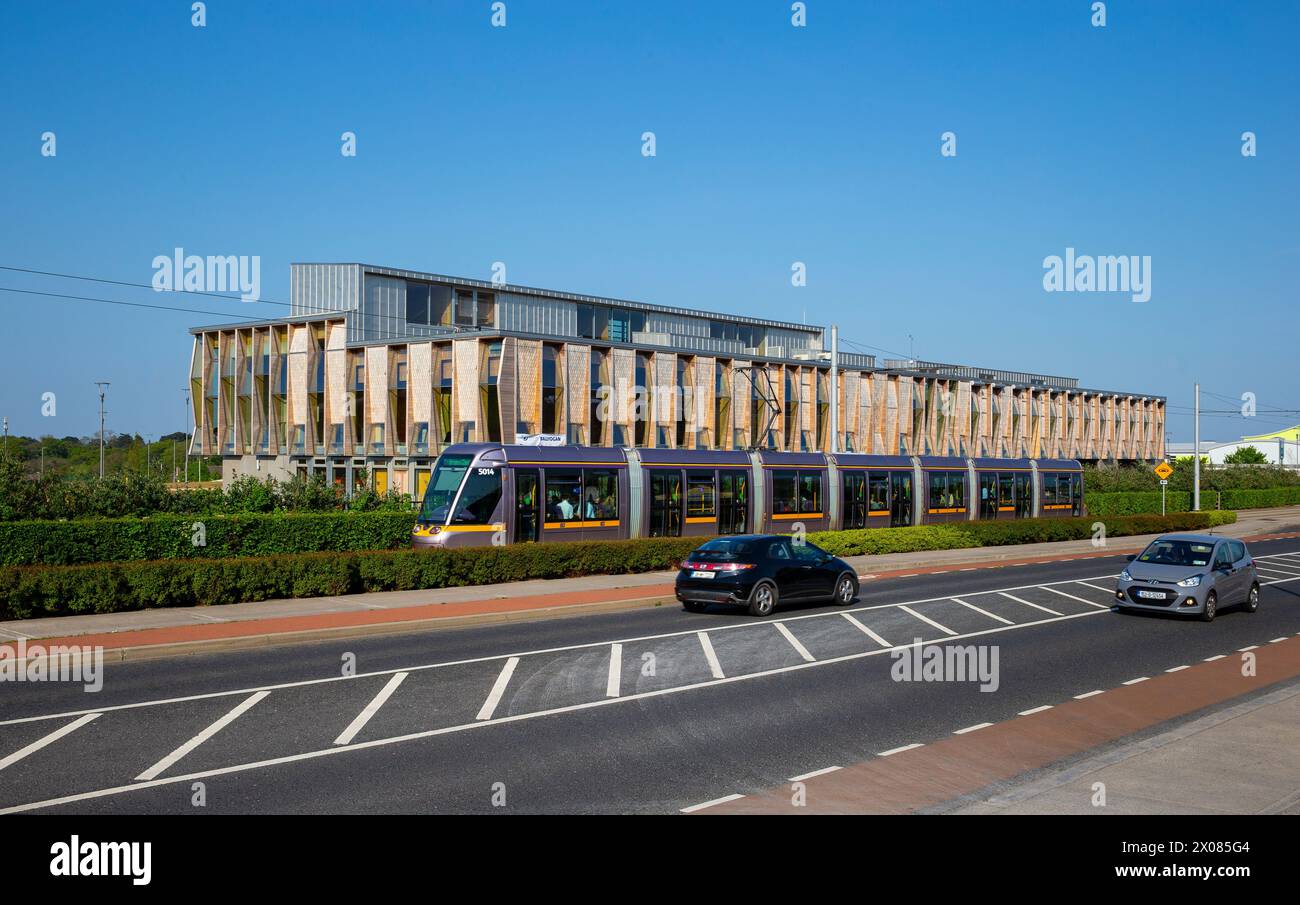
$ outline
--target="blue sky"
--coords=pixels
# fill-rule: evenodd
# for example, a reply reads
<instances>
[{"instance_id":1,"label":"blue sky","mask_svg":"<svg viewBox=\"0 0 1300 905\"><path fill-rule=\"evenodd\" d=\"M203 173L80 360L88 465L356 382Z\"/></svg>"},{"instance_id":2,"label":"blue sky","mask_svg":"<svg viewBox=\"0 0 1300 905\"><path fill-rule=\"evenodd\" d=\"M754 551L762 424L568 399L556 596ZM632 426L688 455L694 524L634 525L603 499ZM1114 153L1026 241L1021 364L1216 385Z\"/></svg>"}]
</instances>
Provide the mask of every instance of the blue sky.
<instances>
[{"instance_id":1,"label":"blue sky","mask_svg":"<svg viewBox=\"0 0 1300 905\"><path fill-rule=\"evenodd\" d=\"M791 27L789 2L607 2L507 0L507 28L492 28L490 2L263 3L210 0L205 29L191 27L189 2L46 2L0 11L0 265L149 283L153 258L182 246L188 253L261 256L263 299L286 301L290 261L356 261L483 278L502 260L510 282L828 325L860 344L923 358L1077 376L1085 386L1168 395L1174 439L1190 439L1192 382L1202 381L1208 409L1237 409L1242 392L1256 393L1260 416L1205 418L1203 436L1227 439L1300 421L1265 409L1300 409L1300 237L1297 96L1300 92L1300 3L1108 2L1106 28L1091 27L1090 2L807 2L807 27ZM94 379L111 379L109 429L156 435L180 429L191 325L285 314L285 308L0 272L0 286L228 312L217 317L0 293L6 335L0 406L14 434L88 435L98 426ZM1152 294L1144 305L1117 293L1045 293L1042 260L1070 247L1082 254L1151 256ZM940 133L957 134L957 157L940 156ZM341 132L357 133L357 157L340 155ZM793 261L808 265L807 287L790 286ZM1240 134L1255 131L1259 155L1243 157ZM41 417L43 392L57 393L57 417ZM40 155L43 132L56 132L57 157ZM642 132L656 133L657 157L641 156Z\"/></svg>"}]
</instances>

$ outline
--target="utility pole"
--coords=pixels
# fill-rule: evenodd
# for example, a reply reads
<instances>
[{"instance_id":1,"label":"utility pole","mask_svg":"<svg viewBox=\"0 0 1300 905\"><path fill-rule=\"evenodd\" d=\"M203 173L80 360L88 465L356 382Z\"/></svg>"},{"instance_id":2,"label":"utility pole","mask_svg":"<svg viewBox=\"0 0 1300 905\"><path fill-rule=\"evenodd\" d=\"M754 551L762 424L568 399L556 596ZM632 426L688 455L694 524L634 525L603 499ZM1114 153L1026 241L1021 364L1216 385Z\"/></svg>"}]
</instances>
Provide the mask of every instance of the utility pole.
<instances>
[{"instance_id":1,"label":"utility pole","mask_svg":"<svg viewBox=\"0 0 1300 905\"><path fill-rule=\"evenodd\" d=\"M184 481L185 485L188 486L189 476L189 454L190 450L189 417L190 406L189 401L189 388L183 388L184 399L183 404L183 430L186 440L185 466L186 470Z\"/></svg>"},{"instance_id":2,"label":"utility pole","mask_svg":"<svg viewBox=\"0 0 1300 905\"><path fill-rule=\"evenodd\" d=\"M1193 511L1200 511L1200 501L1200 426L1199 422L1200 402L1200 387L1198 381L1195 385L1194 416L1194 466Z\"/></svg>"},{"instance_id":3,"label":"utility pole","mask_svg":"<svg viewBox=\"0 0 1300 905\"><path fill-rule=\"evenodd\" d=\"M7 458L8 452L8 419L6 415L3 419L4 447L4 453Z\"/></svg>"},{"instance_id":4,"label":"utility pole","mask_svg":"<svg viewBox=\"0 0 1300 905\"><path fill-rule=\"evenodd\" d=\"M105 414L104 405L106 390L105 388L111 384L107 381L96 381L94 382L99 388L100 412L100 456L99 479L103 480L105 473Z\"/></svg>"},{"instance_id":5,"label":"utility pole","mask_svg":"<svg viewBox=\"0 0 1300 905\"><path fill-rule=\"evenodd\" d=\"M838 327L832 324L831 331L830 370L830 433L828 451L832 454L839 453L838 434L839 410L838 398L839 394L838 369Z\"/></svg>"}]
</instances>

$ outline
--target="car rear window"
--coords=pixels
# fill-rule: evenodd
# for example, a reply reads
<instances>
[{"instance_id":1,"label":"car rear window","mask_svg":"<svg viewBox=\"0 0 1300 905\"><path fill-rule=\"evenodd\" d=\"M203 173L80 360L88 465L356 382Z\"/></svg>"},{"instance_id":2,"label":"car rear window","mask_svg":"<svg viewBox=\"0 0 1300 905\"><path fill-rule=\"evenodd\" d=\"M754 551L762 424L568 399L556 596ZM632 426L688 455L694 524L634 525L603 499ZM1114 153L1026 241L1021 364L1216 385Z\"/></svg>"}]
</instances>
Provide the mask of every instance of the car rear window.
<instances>
[{"instance_id":1,"label":"car rear window","mask_svg":"<svg viewBox=\"0 0 1300 905\"><path fill-rule=\"evenodd\" d=\"M754 555L758 541L751 539L735 539L721 538L707 542L691 554L691 559L710 560L727 560L746 557Z\"/></svg>"},{"instance_id":2,"label":"car rear window","mask_svg":"<svg viewBox=\"0 0 1300 905\"><path fill-rule=\"evenodd\" d=\"M1138 561L1158 565L1168 565L1194 567L1208 566L1214 545L1205 543L1177 540L1158 540L1151 543L1145 551L1138 557Z\"/></svg>"}]
</instances>

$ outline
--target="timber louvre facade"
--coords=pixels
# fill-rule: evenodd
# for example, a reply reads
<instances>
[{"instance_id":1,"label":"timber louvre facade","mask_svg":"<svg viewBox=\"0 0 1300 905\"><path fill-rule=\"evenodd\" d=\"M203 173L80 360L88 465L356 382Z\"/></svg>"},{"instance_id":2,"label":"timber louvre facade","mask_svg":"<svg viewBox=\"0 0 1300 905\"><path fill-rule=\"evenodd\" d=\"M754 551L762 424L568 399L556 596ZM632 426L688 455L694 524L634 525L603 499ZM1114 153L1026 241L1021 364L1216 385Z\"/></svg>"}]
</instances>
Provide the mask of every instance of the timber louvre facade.
<instances>
[{"instance_id":1,"label":"timber louvre facade","mask_svg":"<svg viewBox=\"0 0 1300 905\"><path fill-rule=\"evenodd\" d=\"M450 442L514 442L519 435L558 435L577 445L699 449L827 450L830 426L830 367L824 328L356 264L294 264L291 268L291 315L284 319L194 327L190 380L195 453L223 456L223 480L243 474L281 476L319 474L350 489L367 473L376 490L421 494L437 454ZM1056 458L1090 461L1153 461L1164 456L1165 401L1162 397L1080 388L1076 379L920 361L876 361L874 356L840 352L838 364L838 450L868 454Z\"/></svg>"}]
</instances>

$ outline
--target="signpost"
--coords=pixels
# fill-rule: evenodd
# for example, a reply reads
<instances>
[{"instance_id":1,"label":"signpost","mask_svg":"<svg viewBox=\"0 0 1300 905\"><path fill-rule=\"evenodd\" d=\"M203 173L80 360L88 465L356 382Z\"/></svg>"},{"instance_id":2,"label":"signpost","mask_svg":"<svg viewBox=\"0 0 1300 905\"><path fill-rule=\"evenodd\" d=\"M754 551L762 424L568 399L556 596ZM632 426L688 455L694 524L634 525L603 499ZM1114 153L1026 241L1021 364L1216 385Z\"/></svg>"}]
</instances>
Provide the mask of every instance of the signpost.
<instances>
[{"instance_id":1,"label":"signpost","mask_svg":"<svg viewBox=\"0 0 1300 905\"><path fill-rule=\"evenodd\" d=\"M1166 514L1166 495L1169 476L1173 473L1174 469L1166 462L1161 462L1155 467L1154 472L1160 480L1162 496L1162 516Z\"/></svg>"}]
</instances>

